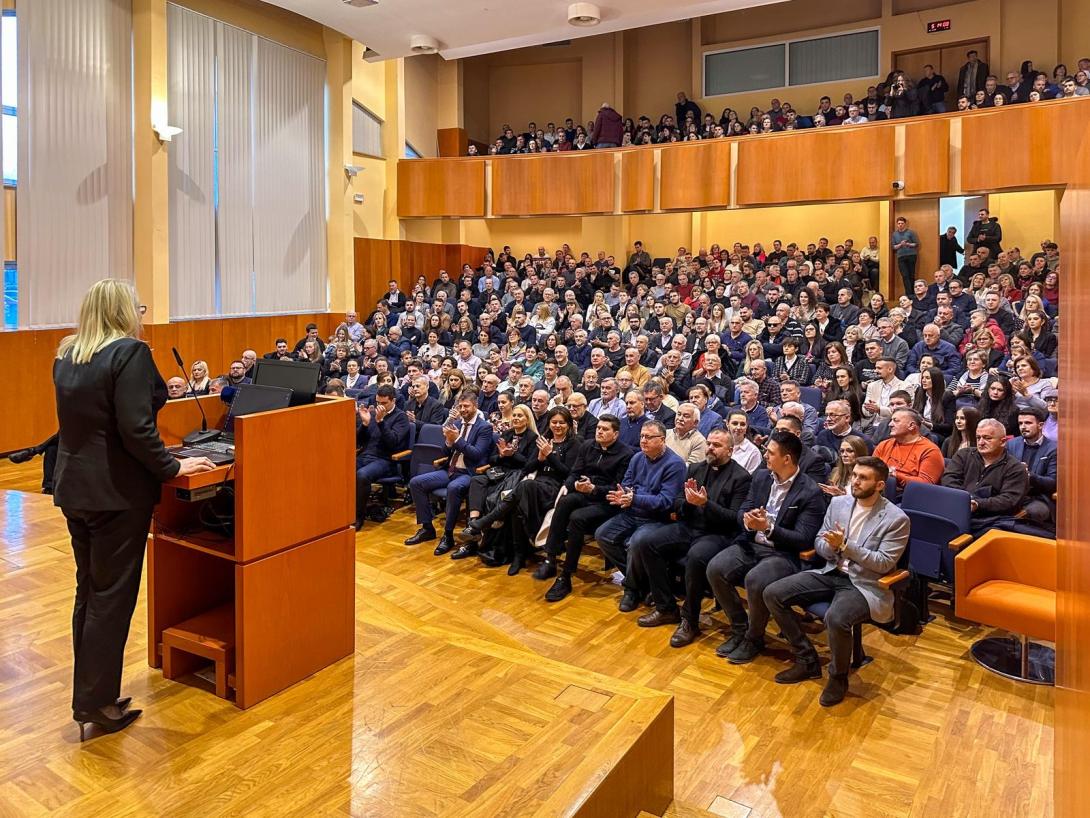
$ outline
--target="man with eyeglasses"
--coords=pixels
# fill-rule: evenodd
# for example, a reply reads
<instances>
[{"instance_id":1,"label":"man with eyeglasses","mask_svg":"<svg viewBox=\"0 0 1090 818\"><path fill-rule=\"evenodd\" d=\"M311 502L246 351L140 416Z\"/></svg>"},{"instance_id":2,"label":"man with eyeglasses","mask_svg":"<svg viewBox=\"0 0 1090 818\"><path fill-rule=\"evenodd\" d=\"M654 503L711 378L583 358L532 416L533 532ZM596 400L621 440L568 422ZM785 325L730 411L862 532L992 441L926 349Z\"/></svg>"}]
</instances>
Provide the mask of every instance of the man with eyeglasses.
<instances>
[{"instance_id":1,"label":"man with eyeglasses","mask_svg":"<svg viewBox=\"0 0 1090 818\"><path fill-rule=\"evenodd\" d=\"M637 531L643 536L652 536L655 530L667 524L675 503L682 495L686 474L685 461L666 447L666 429L662 423L650 420L642 425L639 436L640 451L632 457L622 481L606 495L606 500L620 512L597 528L595 537L602 552L612 563L625 570L624 590L619 606L621 612L627 613L635 610L646 593L630 575L627 563L629 541Z\"/></svg>"},{"instance_id":2,"label":"man with eyeglasses","mask_svg":"<svg viewBox=\"0 0 1090 818\"><path fill-rule=\"evenodd\" d=\"M852 435L863 437L861 430L851 422L850 404L844 400L834 400L827 404L824 419L824 426L815 437L815 445L827 447L834 452L838 452L844 439ZM863 438L871 451L872 446L867 439Z\"/></svg>"}]
</instances>

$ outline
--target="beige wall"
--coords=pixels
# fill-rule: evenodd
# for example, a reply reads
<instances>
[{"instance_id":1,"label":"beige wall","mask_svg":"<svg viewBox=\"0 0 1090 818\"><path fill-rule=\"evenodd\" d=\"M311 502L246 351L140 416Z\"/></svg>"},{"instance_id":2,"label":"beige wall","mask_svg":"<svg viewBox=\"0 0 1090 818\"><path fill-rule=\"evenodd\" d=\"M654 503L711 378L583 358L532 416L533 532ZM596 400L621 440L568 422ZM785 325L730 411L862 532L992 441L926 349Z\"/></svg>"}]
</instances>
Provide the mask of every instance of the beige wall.
<instances>
[{"instance_id":1,"label":"beige wall","mask_svg":"<svg viewBox=\"0 0 1090 818\"><path fill-rule=\"evenodd\" d=\"M880 222L880 202L864 202L721 211L705 212L703 228L698 236L700 246L707 247L714 243L727 247L737 241L750 244L757 241L770 248L773 240L779 239L786 243L794 241L804 245L825 236L833 246L848 238L854 239L856 247L865 247L869 235L877 235L881 245L885 234Z\"/></svg>"},{"instance_id":2,"label":"beige wall","mask_svg":"<svg viewBox=\"0 0 1090 818\"><path fill-rule=\"evenodd\" d=\"M405 58L405 139L424 157L437 157L437 138L439 99L438 64L442 58L437 55L422 55Z\"/></svg>"},{"instance_id":3,"label":"beige wall","mask_svg":"<svg viewBox=\"0 0 1090 818\"><path fill-rule=\"evenodd\" d=\"M1017 0L970 0L945 5L928 0L790 0L733 12L575 40L569 46L527 48L467 59L464 63L464 122L470 137L489 142L504 121L522 129L530 118L542 125L570 115L585 124L603 101L610 101L625 117L645 114L654 120L663 113L672 113L675 93L682 89L717 116L728 106L745 113L754 105L765 109L773 96L788 100L803 112L811 112L824 93L836 99L849 91L857 95L890 71L893 52L930 47L986 37L990 38L990 63L999 72L1016 67L1026 58L1048 71L1061 59L1071 66L1090 51L1090 0L1044 0L1035 4ZM879 74L874 78L702 98L702 52L839 32L877 26L881 32ZM926 21L945 18L952 21L951 31L932 35L925 32ZM578 62L578 80L575 68L549 68L559 62ZM565 82L548 83L549 72L564 73ZM924 9L894 14L893 9ZM580 111L574 110L579 95Z\"/></svg>"},{"instance_id":4,"label":"beige wall","mask_svg":"<svg viewBox=\"0 0 1090 818\"><path fill-rule=\"evenodd\" d=\"M1003 248L1018 246L1026 258L1037 252L1041 241L1049 239L1059 242L1059 204L1060 192L1053 190L1038 190L988 195L988 206L992 215L998 217L1003 231Z\"/></svg>"},{"instance_id":5,"label":"beige wall","mask_svg":"<svg viewBox=\"0 0 1090 818\"><path fill-rule=\"evenodd\" d=\"M523 128L530 119L543 128L548 121L560 121L569 116L579 122L591 121L602 102L609 102L616 107L622 103L624 80L623 61L623 33L576 39L566 46L547 47L541 46L502 52L464 60L463 73L465 109L464 122L470 138L491 142L502 123L509 122L514 127ZM574 63L577 67L552 67L557 63ZM553 81L553 71L564 77L561 81Z\"/></svg>"},{"instance_id":6,"label":"beige wall","mask_svg":"<svg viewBox=\"0 0 1090 818\"><path fill-rule=\"evenodd\" d=\"M656 121L661 114L672 110L678 90L691 95L691 82L692 22L684 21L631 30L624 33L624 115L635 119L644 114Z\"/></svg>"}]
</instances>

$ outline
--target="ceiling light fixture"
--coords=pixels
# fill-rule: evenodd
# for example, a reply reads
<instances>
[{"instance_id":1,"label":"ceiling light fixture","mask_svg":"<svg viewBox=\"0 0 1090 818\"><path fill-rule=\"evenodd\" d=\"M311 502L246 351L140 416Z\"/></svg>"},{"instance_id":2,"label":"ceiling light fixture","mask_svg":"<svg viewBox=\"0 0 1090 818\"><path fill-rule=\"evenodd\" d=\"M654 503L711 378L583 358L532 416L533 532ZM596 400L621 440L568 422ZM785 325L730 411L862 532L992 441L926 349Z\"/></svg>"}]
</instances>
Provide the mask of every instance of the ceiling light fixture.
<instances>
[{"instance_id":1,"label":"ceiling light fixture","mask_svg":"<svg viewBox=\"0 0 1090 818\"><path fill-rule=\"evenodd\" d=\"M411 37L410 42L411 51L415 54L433 54L439 52L439 44L437 40L427 35L422 35L418 34Z\"/></svg>"},{"instance_id":2,"label":"ceiling light fixture","mask_svg":"<svg viewBox=\"0 0 1090 818\"><path fill-rule=\"evenodd\" d=\"M589 27L597 25L601 20L601 13L598 6L591 3L580 2L571 4L568 9L568 20L569 24L579 27Z\"/></svg>"}]
</instances>

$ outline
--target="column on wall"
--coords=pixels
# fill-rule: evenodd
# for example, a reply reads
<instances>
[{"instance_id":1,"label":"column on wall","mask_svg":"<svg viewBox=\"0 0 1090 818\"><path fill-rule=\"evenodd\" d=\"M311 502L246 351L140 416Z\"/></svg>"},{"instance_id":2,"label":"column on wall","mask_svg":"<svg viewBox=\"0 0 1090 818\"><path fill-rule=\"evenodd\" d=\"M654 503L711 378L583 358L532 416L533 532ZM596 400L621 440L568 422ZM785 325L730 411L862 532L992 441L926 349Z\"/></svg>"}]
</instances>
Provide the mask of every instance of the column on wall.
<instances>
[{"instance_id":1,"label":"column on wall","mask_svg":"<svg viewBox=\"0 0 1090 818\"><path fill-rule=\"evenodd\" d=\"M147 308L145 322L153 324L167 323L169 319L169 192L168 144L160 143L152 127L153 122L167 122L167 55L166 0L133 0L133 66L134 174L135 190L133 232L133 257L135 284Z\"/></svg>"},{"instance_id":2,"label":"column on wall","mask_svg":"<svg viewBox=\"0 0 1090 818\"><path fill-rule=\"evenodd\" d=\"M353 191L351 180L344 171L344 166L353 164L352 145L352 41L327 27L323 32L326 55L329 125L327 182L329 202L327 227L329 291L329 310L340 313L352 306L354 298L353 229Z\"/></svg>"},{"instance_id":3,"label":"column on wall","mask_svg":"<svg viewBox=\"0 0 1090 818\"><path fill-rule=\"evenodd\" d=\"M383 129L383 154L386 159L386 183L383 213L384 235L389 238L403 238L403 231L397 213L397 162L404 157L405 134L404 63L403 59L385 61L385 84L386 118Z\"/></svg>"}]
</instances>

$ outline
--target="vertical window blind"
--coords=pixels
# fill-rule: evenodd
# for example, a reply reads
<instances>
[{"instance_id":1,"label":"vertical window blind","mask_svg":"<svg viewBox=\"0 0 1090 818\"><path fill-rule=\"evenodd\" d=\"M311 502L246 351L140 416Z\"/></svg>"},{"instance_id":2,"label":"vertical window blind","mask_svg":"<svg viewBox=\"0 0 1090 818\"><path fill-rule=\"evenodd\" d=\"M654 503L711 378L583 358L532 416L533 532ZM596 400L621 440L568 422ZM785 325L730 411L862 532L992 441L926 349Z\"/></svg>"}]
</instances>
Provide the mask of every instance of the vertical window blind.
<instances>
[{"instance_id":1,"label":"vertical window blind","mask_svg":"<svg viewBox=\"0 0 1090 818\"><path fill-rule=\"evenodd\" d=\"M171 318L180 318L317 311L327 306L325 179L325 62L316 58L181 7L170 5L168 20L170 51L169 103L171 122L184 130L171 144Z\"/></svg>"},{"instance_id":2,"label":"vertical window blind","mask_svg":"<svg viewBox=\"0 0 1090 818\"><path fill-rule=\"evenodd\" d=\"M132 220L133 200L131 67L132 37L131 3L127 0L36 0L18 3L18 137L17 240L19 252L18 323L24 327L43 327L74 324L84 292L95 281L106 276L132 279Z\"/></svg>"}]
</instances>

